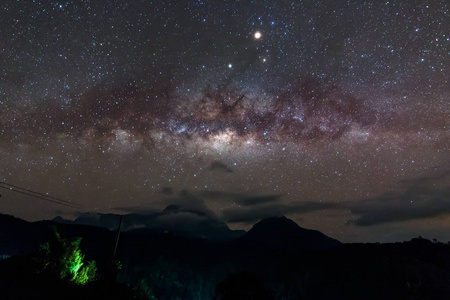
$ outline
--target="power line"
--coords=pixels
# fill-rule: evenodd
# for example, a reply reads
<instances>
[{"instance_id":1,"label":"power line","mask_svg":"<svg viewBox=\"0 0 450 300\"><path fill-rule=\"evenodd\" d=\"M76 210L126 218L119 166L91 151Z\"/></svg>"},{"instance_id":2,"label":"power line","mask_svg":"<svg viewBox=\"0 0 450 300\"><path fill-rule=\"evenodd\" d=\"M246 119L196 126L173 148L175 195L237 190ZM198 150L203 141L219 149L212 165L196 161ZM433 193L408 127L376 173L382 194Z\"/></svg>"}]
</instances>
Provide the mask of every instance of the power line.
<instances>
[{"instance_id":1,"label":"power line","mask_svg":"<svg viewBox=\"0 0 450 300\"><path fill-rule=\"evenodd\" d=\"M73 203L59 198L44 194L28 189L15 185L0 181L0 188L25 195L33 197L50 202L61 205L73 208L80 209L85 209L81 206Z\"/></svg>"},{"instance_id":2,"label":"power line","mask_svg":"<svg viewBox=\"0 0 450 300\"><path fill-rule=\"evenodd\" d=\"M33 191L29 189L23 188L19 186L0 181L0 185L1 184L12 187L16 189L24 190L24 191L41 196L47 198L57 201L64 202L70 204L71 204L71 202L55 197L45 194Z\"/></svg>"},{"instance_id":3,"label":"power line","mask_svg":"<svg viewBox=\"0 0 450 300\"><path fill-rule=\"evenodd\" d=\"M78 208L77 206L64 203L63 203L49 199L50 198L43 197L29 193L4 186L0 186L0 188L22 194L40 199L48 201L54 203L70 207L74 208Z\"/></svg>"}]
</instances>

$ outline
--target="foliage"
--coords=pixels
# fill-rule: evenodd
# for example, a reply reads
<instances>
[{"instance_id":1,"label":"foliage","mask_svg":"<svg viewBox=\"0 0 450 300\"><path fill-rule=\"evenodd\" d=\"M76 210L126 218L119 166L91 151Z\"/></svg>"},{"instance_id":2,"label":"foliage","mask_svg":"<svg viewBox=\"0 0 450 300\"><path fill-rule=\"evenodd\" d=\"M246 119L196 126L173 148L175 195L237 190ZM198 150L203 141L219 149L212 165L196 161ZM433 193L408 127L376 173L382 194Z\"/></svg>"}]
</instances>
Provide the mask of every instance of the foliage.
<instances>
[{"instance_id":1,"label":"foliage","mask_svg":"<svg viewBox=\"0 0 450 300\"><path fill-rule=\"evenodd\" d=\"M157 299L154 293L152 286L148 284L146 280L142 279L139 283L138 287L137 288L138 294L141 298L145 298L151 300L157 300Z\"/></svg>"},{"instance_id":2,"label":"foliage","mask_svg":"<svg viewBox=\"0 0 450 300\"><path fill-rule=\"evenodd\" d=\"M96 276L97 269L95 261L91 261L87 262L78 272L75 278L75 283L78 284L83 284L83 285L91 281L95 280Z\"/></svg>"},{"instance_id":3,"label":"foliage","mask_svg":"<svg viewBox=\"0 0 450 300\"><path fill-rule=\"evenodd\" d=\"M57 275L62 279L77 285L83 285L96 279L97 268L95 261L84 262L84 255L80 248L81 238L77 238L71 240L63 238L56 232L56 238L44 243L40 246L40 250L38 258L38 262L40 262L42 267L42 271L46 270Z\"/></svg>"},{"instance_id":4,"label":"foliage","mask_svg":"<svg viewBox=\"0 0 450 300\"><path fill-rule=\"evenodd\" d=\"M123 269L123 265L121 261L117 260L115 260L113 265L116 271L117 270L121 270Z\"/></svg>"},{"instance_id":5,"label":"foliage","mask_svg":"<svg viewBox=\"0 0 450 300\"><path fill-rule=\"evenodd\" d=\"M130 283L134 287L139 297L150 299L194 299L198 300L213 299L217 283L223 281L228 273L235 268L229 264L219 264L213 265L201 263L195 264L187 263L179 259L158 256L158 257L149 262L145 263L140 262L129 269L127 275L122 273L121 281ZM135 277L133 278L129 277L132 273Z\"/></svg>"},{"instance_id":6,"label":"foliage","mask_svg":"<svg viewBox=\"0 0 450 300\"><path fill-rule=\"evenodd\" d=\"M230 274L228 278L224 282L217 284L216 295L216 299L225 300L249 300L253 299L266 300L272 300L274 299L271 293L265 286L263 282L254 274L245 272Z\"/></svg>"},{"instance_id":7,"label":"foliage","mask_svg":"<svg viewBox=\"0 0 450 300\"><path fill-rule=\"evenodd\" d=\"M169 295L173 294L176 290L182 286L180 279L180 271L177 265L174 261L170 261L163 258L159 257L156 262L156 266L153 266L152 270L148 278L149 285L151 292L155 294L158 298L164 295Z\"/></svg>"}]
</instances>

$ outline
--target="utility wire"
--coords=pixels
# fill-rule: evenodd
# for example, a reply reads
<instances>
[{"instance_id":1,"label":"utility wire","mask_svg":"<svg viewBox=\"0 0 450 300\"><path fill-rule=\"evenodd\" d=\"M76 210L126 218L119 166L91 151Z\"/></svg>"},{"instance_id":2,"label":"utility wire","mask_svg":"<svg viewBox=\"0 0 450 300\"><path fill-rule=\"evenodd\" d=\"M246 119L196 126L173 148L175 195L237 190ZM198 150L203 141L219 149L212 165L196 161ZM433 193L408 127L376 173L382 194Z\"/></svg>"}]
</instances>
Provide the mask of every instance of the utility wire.
<instances>
[{"instance_id":1,"label":"utility wire","mask_svg":"<svg viewBox=\"0 0 450 300\"><path fill-rule=\"evenodd\" d=\"M37 198L43 200L51 202L57 204L69 207L79 209L83 209L83 207L81 206L59 198L48 195L33 191L29 189L23 188L19 186L0 181L0 188L29 196Z\"/></svg>"},{"instance_id":2,"label":"utility wire","mask_svg":"<svg viewBox=\"0 0 450 300\"><path fill-rule=\"evenodd\" d=\"M7 186L12 187L16 189L24 190L24 191L38 195L44 197L51 199L56 201L65 202L69 204L70 204L70 202L59 198L53 197L49 195L37 192L24 188L23 188L19 186L0 181L0 184L6 185Z\"/></svg>"},{"instance_id":3,"label":"utility wire","mask_svg":"<svg viewBox=\"0 0 450 300\"><path fill-rule=\"evenodd\" d=\"M29 193L8 187L4 186L0 186L0 188L2 188L6 190L15 192L29 196L44 200L54 203L70 207L74 208L78 208L78 207L64 203L63 203L49 199L44 197Z\"/></svg>"}]
</instances>

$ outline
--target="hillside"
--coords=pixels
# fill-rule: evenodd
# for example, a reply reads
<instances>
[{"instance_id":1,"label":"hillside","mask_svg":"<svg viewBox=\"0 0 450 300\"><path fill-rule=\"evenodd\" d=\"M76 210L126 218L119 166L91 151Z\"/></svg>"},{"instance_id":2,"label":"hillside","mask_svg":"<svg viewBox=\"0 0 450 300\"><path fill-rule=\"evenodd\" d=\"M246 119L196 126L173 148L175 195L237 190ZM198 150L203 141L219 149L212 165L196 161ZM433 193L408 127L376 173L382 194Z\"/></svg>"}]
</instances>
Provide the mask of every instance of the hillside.
<instances>
[{"instance_id":1,"label":"hillside","mask_svg":"<svg viewBox=\"0 0 450 300\"><path fill-rule=\"evenodd\" d=\"M388 244L343 244L317 231L302 228L292 221L284 217L275 217L262 220L245 234L227 243L201 238L193 238L177 235L172 232L154 231L145 228L126 231L121 233L115 260L120 266L113 275L118 281L133 288L138 297L164 299L169 296L173 299L213 299L216 294L228 289L250 289L255 295L264 291L275 299L450 299L450 245L419 238L407 242ZM47 295L33 281L53 282L65 290L73 288L44 277L35 272L39 269L35 257L40 244L53 238L56 232L65 239L82 238L80 246L87 260L96 260L101 279L111 278L111 261L117 234L105 228L87 225L66 224L50 221L28 222L9 216L0 214L0 253L2 257L13 256L0 262L0 274L9 274L0 284L0 290L6 295L12 295L21 290L20 286L29 286L39 290L38 295ZM72 296L84 294L83 290L75 289ZM132 298L130 291L121 290ZM68 294L67 299L76 299Z\"/></svg>"}]
</instances>

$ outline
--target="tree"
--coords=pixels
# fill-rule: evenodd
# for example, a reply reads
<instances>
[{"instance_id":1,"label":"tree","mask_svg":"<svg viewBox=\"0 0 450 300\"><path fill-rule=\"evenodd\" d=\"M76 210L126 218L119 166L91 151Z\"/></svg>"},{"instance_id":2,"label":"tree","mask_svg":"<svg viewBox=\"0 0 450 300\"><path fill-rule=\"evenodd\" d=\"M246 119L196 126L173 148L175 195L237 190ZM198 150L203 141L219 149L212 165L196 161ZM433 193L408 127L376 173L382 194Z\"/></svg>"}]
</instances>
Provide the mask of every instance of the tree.
<instances>
[{"instance_id":1,"label":"tree","mask_svg":"<svg viewBox=\"0 0 450 300\"><path fill-rule=\"evenodd\" d=\"M92 260L88 262L84 262L84 255L80 248L81 238L71 239L62 238L57 232L56 235L56 239L53 239L41 245L37 261L41 263L42 271L47 271L56 275L60 278L76 285L83 285L96 279L96 275L97 271L96 262Z\"/></svg>"},{"instance_id":2,"label":"tree","mask_svg":"<svg viewBox=\"0 0 450 300\"><path fill-rule=\"evenodd\" d=\"M243 272L231 274L224 282L218 284L216 290L216 295L215 299L226 300L270 300L274 299L272 293L265 287L263 282L255 275L251 273Z\"/></svg>"}]
</instances>

